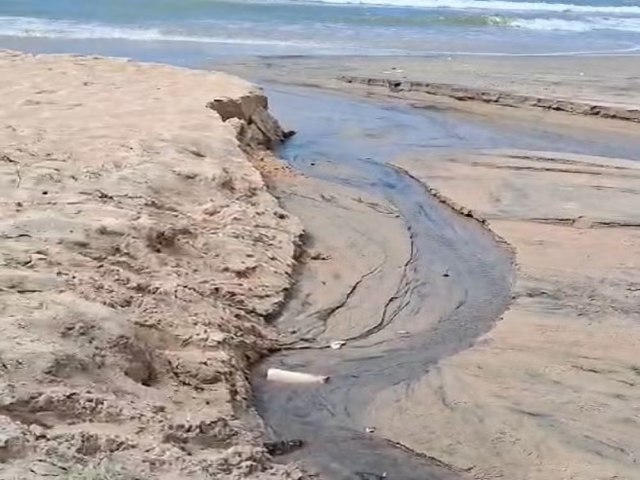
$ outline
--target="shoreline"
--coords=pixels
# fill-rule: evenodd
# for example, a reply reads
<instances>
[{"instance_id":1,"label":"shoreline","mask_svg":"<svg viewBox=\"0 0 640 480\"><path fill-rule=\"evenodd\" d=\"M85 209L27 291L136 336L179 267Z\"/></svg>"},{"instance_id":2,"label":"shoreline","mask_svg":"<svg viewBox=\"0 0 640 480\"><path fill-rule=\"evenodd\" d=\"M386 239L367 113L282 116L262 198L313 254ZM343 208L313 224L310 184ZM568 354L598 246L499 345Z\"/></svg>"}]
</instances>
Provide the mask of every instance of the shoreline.
<instances>
[{"instance_id":1,"label":"shoreline","mask_svg":"<svg viewBox=\"0 0 640 480\"><path fill-rule=\"evenodd\" d=\"M493 122L517 121L523 124L534 121L557 124L563 128L588 129L600 132L610 131L635 135L640 117L640 96L635 94L640 67L635 66L632 56L606 57L481 57L460 55L451 57L442 56L430 58L398 57L317 57L311 56L234 58L215 62L215 67L245 77L254 78L257 82L316 88L377 100L385 100L392 104L398 102L419 109L444 111L487 118Z\"/></svg>"},{"instance_id":2,"label":"shoreline","mask_svg":"<svg viewBox=\"0 0 640 480\"><path fill-rule=\"evenodd\" d=\"M339 76L338 80L351 84L359 84L375 87L385 88L394 93L403 92L418 92L428 95L448 97L463 102L469 101L516 108L527 107L572 114L635 122L640 122L640 109L621 106L617 106L568 100L551 97L544 97L514 93L507 91L466 87L461 85L424 82L408 80L399 80L392 78L382 77Z\"/></svg>"}]
</instances>

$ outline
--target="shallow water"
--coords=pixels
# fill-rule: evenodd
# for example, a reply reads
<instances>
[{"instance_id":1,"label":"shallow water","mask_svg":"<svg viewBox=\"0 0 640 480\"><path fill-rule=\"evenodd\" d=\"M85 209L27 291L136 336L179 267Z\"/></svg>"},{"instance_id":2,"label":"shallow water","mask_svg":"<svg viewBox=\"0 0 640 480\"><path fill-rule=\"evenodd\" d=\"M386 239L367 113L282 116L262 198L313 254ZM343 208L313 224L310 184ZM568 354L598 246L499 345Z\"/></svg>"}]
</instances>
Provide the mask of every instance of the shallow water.
<instances>
[{"instance_id":1,"label":"shallow water","mask_svg":"<svg viewBox=\"0 0 640 480\"><path fill-rule=\"evenodd\" d=\"M531 123L493 124L486 118L440 109L418 109L388 101L365 100L341 94L326 93L318 89L266 85L265 89L270 101L270 108L276 117L289 127L300 132L283 149L282 154L300 168L317 159L345 163L354 158L373 158L379 161L389 161L401 155L458 150L497 149L521 149L539 151L551 151L640 160L640 143L636 135L601 132L596 134L574 129L564 128L538 121Z\"/></svg>"},{"instance_id":2,"label":"shallow water","mask_svg":"<svg viewBox=\"0 0 640 480\"><path fill-rule=\"evenodd\" d=\"M275 367L331 375L330 384L303 388L270 383L257 374L254 386L256 405L275 440L302 439L306 446L284 458L300 460L333 480L388 478L412 480L465 478L460 472L451 471L430 457L418 455L365 431L367 418L362 414L380 391L392 387L410 390L439 360L471 346L478 337L490 330L508 304L513 271L511 255L475 221L464 218L433 199L417 181L386 163L411 151L429 161L430 155L448 150L511 148L640 157L640 142L629 138L584 138L578 134L567 135L540 124L537 131L510 129L443 112L428 112L329 95L313 90L277 88L269 91L273 111L287 126L298 129L298 134L282 149L281 156L307 175L361 190L392 204L403 218L411 244L411 255L396 291L391 292L387 306L376 319L362 318L363 332L350 338L347 346L339 351L320 349L286 350L268 359L260 368ZM281 317L290 326L292 316L300 315L295 297ZM397 323L411 324L411 338L393 336ZM351 317L357 317L359 304L350 305ZM326 325L330 318L317 318Z\"/></svg>"}]
</instances>

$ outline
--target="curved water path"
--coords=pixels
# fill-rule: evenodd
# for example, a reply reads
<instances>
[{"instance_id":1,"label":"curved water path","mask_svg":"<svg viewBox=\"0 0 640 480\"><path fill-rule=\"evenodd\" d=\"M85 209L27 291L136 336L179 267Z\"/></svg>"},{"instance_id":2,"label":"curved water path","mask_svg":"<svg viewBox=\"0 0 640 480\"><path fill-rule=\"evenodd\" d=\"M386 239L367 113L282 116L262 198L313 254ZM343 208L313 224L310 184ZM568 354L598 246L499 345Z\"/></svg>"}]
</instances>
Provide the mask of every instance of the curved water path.
<instances>
[{"instance_id":1,"label":"curved water path","mask_svg":"<svg viewBox=\"0 0 640 480\"><path fill-rule=\"evenodd\" d=\"M442 111L420 111L291 88L268 91L276 116L299 133L281 150L281 156L297 169L310 176L367 192L393 205L404 221L411 247L398 287L392 291L377 318L366 319L362 331L349 340L348 347L337 351L322 349L287 349L266 360L267 366L330 374L329 385L296 387L269 383L257 376L254 386L256 404L274 439L302 439L306 445L287 459L301 459L329 479L367 479L384 478L410 480L467 478L428 456L422 456L374 435L365 433L362 413L380 391L391 386L409 388L439 360L470 347L479 336L489 331L508 305L513 271L513 256L478 222L461 216L430 196L422 184L404 172L389 165L394 158L409 153L424 155L425 162L435 151L504 148L562 151L639 158L638 143L628 137L587 139L546 130L539 126L537 131L506 129ZM281 316L289 325L301 311L294 297ZM388 335L395 323L412 324L412 336ZM375 275L362 281L376 282ZM328 322L326 316L317 322Z\"/></svg>"}]
</instances>

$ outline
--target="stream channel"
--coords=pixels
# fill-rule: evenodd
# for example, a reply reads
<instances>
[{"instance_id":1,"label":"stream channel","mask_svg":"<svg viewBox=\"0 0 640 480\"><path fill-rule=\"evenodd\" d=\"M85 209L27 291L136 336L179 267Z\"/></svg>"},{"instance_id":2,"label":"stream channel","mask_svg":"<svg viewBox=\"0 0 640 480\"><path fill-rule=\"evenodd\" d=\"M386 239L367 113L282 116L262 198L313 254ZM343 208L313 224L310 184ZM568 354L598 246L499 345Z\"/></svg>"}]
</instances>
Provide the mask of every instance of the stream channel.
<instances>
[{"instance_id":1,"label":"stream channel","mask_svg":"<svg viewBox=\"0 0 640 480\"><path fill-rule=\"evenodd\" d=\"M267 86L271 110L284 125L297 131L278 153L291 167L309 177L360 191L393 206L402 218L410 244L410 253L395 290L383 294L389 296L376 317L361 318L362 330L349 338L345 346L337 351L320 346L293 345L266 359L253 381L256 406L273 440L302 440L304 446L280 457L284 461L299 460L326 479L355 479L430 480L467 478L465 474L426 455L416 453L367 430L365 410L380 391L391 387L408 389L440 360L472 346L479 337L489 331L508 306L514 274L514 255L477 221L460 215L431 196L420 182L389 163L407 153L428 160L435 153L484 149L515 149L577 153L638 159L640 148L630 137L610 134L594 137L593 132L559 131L557 127L538 123L534 126L493 124L484 119L449 111L421 109L295 87ZM350 304L349 294L342 305L309 312L295 288L275 325L282 328L294 325L298 317L312 318L320 332L338 309L349 307L357 317L359 304ZM266 382L263 370L272 367L330 375L328 384L296 385ZM411 325L411 335L395 336L396 324ZM380 278L375 275L364 277L354 290Z\"/></svg>"}]
</instances>

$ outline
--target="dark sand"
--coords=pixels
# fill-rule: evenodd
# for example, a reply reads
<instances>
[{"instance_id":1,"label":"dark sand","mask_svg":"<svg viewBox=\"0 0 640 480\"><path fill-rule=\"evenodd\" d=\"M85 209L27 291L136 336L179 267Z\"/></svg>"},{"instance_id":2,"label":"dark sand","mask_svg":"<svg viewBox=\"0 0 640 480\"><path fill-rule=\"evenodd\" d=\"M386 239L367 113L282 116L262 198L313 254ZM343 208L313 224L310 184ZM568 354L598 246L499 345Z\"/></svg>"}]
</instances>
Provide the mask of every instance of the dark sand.
<instances>
[{"instance_id":1,"label":"dark sand","mask_svg":"<svg viewBox=\"0 0 640 480\"><path fill-rule=\"evenodd\" d=\"M640 452L639 397L640 294L640 163L592 157L530 152L478 152L402 160L402 165L454 204L472 207L473 214L488 220L488 226L514 247L519 268L511 306L498 325L472 348L444 361L408 393L390 389L368 410L372 416L384 418L384 434L471 471L477 478L541 479L638 479L637 457ZM393 412L385 406L395 404Z\"/></svg>"}]
</instances>

